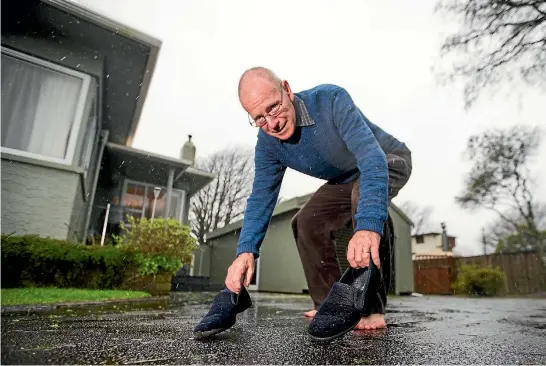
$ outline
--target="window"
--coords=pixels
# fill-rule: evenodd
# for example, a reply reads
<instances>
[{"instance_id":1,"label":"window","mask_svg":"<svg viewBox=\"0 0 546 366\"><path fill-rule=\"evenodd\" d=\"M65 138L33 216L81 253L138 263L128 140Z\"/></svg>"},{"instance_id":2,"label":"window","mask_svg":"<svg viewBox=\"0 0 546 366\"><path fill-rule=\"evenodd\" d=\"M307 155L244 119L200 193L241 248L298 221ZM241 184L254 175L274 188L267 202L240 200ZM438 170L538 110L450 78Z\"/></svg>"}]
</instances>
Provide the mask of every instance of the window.
<instances>
[{"instance_id":1,"label":"window","mask_svg":"<svg viewBox=\"0 0 546 366\"><path fill-rule=\"evenodd\" d=\"M1 103L2 133L1 141L2 151L14 154L71 165L73 158L85 103L89 87L91 77L87 75L23 54L2 47L1 64L1 85L2 99Z\"/></svg>"},{"instance_id":2,"label":"window","mask_svg":"<svg viewBox=\"0 0 546 366\"><path fill-rule=\"evenodd\" d=\"M124 192L121 204L124 212L124 217L129 214L137 218L152 218L152 212L154 217L164 217L166 202L166 187L162 187L157 199L154 211L154 190L155 186L149 184L127 181L125 185ZM185 192L173 189L171 197L171 204L169 210L169 216L178 220L182 221L184 199Z\"/></svg>"},{"instance_id":3,"label":"window","mask_svg":"<svg viewBox=\"0 0 546 366\"><path fill-rule=\"evenodd\" d=\"M129 214L138 217L142 217L142 213L144 206L144 199L146 190L146 186L144 185L133 183L128 183L123 196L122 205L124 208L125 214Z\"/></svg>"},{"instance_id":4,"label":"window","mask_svg":"<svg viewBox=\"0 0 546 366\"><path fill-rule=\"evenodd\" d=\"M417 244L421 244L424 243L424 236L422 235L417 235L416 238L416 242Z\"/></svg>"}]
</instances>

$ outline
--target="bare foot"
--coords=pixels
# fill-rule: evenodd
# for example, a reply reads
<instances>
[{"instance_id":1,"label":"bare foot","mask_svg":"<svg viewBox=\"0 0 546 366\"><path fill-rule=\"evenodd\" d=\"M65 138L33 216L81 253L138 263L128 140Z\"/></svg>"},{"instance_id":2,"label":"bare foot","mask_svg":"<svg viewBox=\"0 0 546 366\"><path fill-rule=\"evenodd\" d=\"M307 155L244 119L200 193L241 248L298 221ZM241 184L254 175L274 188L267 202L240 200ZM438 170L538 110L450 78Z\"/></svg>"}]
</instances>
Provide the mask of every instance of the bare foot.
<instances>
[{"instance_id":1,"label":"bare foot","mask_svg":"<svg viewBox=\"0 0 546 366\"><path fill-rule=\"evenodd\" d=\"M367 317L363 317L354 329L357 330L370 330L381 329L386 327L386 324L384 314L373 314Z\"/></svg>"},{"instance_id":2,"label":"bare foot","mask_svg":"<svg viewBox=\"0 0 546 366\"><path fill-rule=\"evenodd\" d=\"M306 312L305 311L304 316L308 318L313 318L317 312L317 310L312 310L310 311Z\"/></svg>"}]
</instances>

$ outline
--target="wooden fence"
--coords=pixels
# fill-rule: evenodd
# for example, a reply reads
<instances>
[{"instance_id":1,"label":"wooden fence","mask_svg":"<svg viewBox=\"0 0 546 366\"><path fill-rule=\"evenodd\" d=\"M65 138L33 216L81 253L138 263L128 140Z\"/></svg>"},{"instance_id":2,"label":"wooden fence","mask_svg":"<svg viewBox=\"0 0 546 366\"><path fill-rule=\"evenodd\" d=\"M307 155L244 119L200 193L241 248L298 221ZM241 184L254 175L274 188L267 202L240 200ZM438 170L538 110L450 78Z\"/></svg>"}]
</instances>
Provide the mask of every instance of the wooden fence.
<instances>
[{"instance_id":1,"label":"wooden fence","mask_svg":"<svg viewBox=\"0 0 546 366\"><path fill-rule=\"evenodd\" d=\"M451 283L455 277L455 272L456 266L454 257L429 257L424 259L414 260L414 284L416 293L429 294L452 294Z\"/></svg>"},{"instance_id":2,"label":"wooden fence","mask_svg":"<svg viewBox=\"0 0 546 366\"><path fill-rule=\"evenodd\" d=\"M496 254L468 257L453 257L431 258L414 260L414 271L415 291L424 294L452 294L451 283L456 279L458 267L462 264L468 264L487 265L500 268L505 273L505 280L504 295L525 295L546 292L546 267L543 260L539 258L537 253Z\"/></svg>"}]
</instances>

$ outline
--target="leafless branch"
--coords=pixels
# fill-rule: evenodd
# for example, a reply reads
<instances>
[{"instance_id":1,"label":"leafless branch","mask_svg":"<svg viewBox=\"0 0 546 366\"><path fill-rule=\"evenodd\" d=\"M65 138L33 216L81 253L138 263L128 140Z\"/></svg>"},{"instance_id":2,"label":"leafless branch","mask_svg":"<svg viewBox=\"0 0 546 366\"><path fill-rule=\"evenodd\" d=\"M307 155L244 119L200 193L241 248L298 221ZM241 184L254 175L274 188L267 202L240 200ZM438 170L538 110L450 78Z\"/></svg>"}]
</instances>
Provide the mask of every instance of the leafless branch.
<instances>
[{"instance_id":1,"label":"leafless branch","mask_svg":"<svg viewBox=\"0 0 546 366\"><path fill-rule=\"evenodd\" d=\"M216 175L216 179L198 193L191 199L190 220L192 231L196 236L199 243L204 243L207 234L240 218L244 212L246 205L246 199L250 193L254 170L252 150L237 147L224 149L198 162L197 167Z\"/></svg>"},{"instance_id":2,"label":"leafless branch","mask_svg":"<svg viewBox=\"0 0 546 366\"><path fill-rule=\"evenodd\" d=\"M399 207L412 221L414 224L412 235L416 235L424 233L426 231L431 229L431 216L433 209L429 206L420 206L414 202L408 201L404 201Z\"/></svg>"},{"instance_id":3,"label":"leafless branch","mask_svg":"<svg viewBox=\"0 0 546 366\"><path fill-rule=\"evenodd\" d=\"M484 88L494 86L504 80L511 80L516 75L529 85L542 86L546 78L546 1L514 0L438 0L436 10L450 17L462 18L461 31L447 37L440 48L442 56L459 54L463 56L461 62L454 63L451 70L444 76L446 82L458 78L465 80L465 106L470 107Z\"/></svg>"},{"instance_id":4,"label":"leafless branch","mask_svg":"<svg viewBox=\"0 0 546 366\"><path fill-rule=\"evenodd\" d=\"M499 218L489 230L489 244L495 245L508 235L514 236L519 232L524 234L527 243L538 243L539 234L537 229L540 223L536 215L537 207L543 207L535 199L531 185L531 178L526 166L530 159L538 150L541 130L537 128L529 128L522 126L515 126L508 129L487 131L479 135L469 137L466 155L473 161L473 165L465 180L465 186L462 194L456 197L456 201L464 208L473 209L483 208L495 212Z\"/></svg>"}]
</instances>

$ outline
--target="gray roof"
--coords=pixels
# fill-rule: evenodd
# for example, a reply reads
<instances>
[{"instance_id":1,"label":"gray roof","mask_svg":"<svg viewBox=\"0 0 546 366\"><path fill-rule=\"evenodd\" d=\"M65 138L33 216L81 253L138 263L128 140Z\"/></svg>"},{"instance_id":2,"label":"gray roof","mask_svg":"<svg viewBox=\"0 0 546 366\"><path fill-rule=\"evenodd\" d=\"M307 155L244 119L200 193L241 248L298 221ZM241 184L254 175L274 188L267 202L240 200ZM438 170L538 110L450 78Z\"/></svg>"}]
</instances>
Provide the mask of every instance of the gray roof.
<instances>
[{"instance_id":1,"label":"gray roof","mask_svg":"<svg viewBox=\"0 0 546 366\"><path fill-rule=\"evenodd\" d=\"M309 200L312 195L312 193L301 196L295 197L277 204L272 215L273 217L289 212L298 210ZM206 235L206 239L209 240L225 235L234 231L239 230L242 226L243 220L239 220L216 230ZM414 226L413 222L393 203L391 202L390 208L402 217L410 226Z\"/></svg>"},{"instance_id":2,"label":"gray roof","mask_svg":"<svg viewBox=\"0 0 546 366\"><path fill-rule=\"evenodd\" d=\"M178 188L179 184L185 184L188 194L190 197L213 180L216 176L213 174L193 167L191 161L165 156L150 152L145 151L130 147L109 142L106 146L109 165L112 170L118 172L127 178L137 181L160 185L167 185L169 170L174 168L174 188Z\"/></svg>"}]
</instances>

